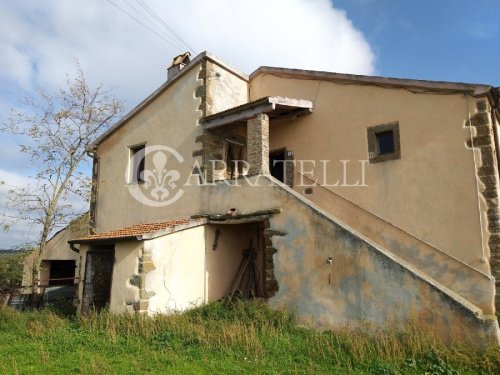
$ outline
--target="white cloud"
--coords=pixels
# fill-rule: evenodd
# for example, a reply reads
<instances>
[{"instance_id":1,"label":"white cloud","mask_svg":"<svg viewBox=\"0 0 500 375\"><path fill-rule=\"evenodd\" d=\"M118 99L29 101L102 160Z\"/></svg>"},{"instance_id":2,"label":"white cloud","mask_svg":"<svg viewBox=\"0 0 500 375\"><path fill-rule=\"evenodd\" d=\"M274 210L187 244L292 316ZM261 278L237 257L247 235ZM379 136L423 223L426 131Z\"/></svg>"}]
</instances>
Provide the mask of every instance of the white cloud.
<instances>
[{"instance_id":1,"label":"white cloud","mask_svg":"<svg viewBox=\"0 0 500 375\"><path fill-rule=\"evenodd\" d=\"M3 224L7 223L10 221L4 222L4 214L10 214L6 209L5 205L8 192L14 186L23 186L29 183L30 179L11 171L0 169L0 222L2 225L0 225L0 249L7 249L12 247L18 245L32 241L34 234L32 228L27 228L26 226L17 224L13 225L7 232L3 230Z\"/></svg>"},{"instance_id":2,"label":"white cloud","mask_svg":"<svg viewBox=\"0 0 500 375\"><path fill-rule=\"evenodd\" d=\"M167 66L174 55L184 52L187 48L176 49L130 18L108 2L101 0L47 0L42 2L35 0L26 0L21 2L1 2L0 7L0 53L3 57L0 61L0 78L14 80L25 88L29 85L47 87L64 84L65 73L72 73L75 58L79 59L93 82L101 81L119 86L118 94L129 100L130 107L140 100L165 80ZM248 74L261 65L269 65L365 74L373 73L374 56L368 43L347 17L344 11L335 9L328 0L171 0L139 0L149 5L189 44L198 52L208 50ZM143 22L147 22L136 10L147 16L136 0L111 0Z\"/></svg>"},{"instance_id":3,"label":"white cloud","mask_svg":"<svg viewBox=\"0 0 500 375\"><path fill-rule=\"evenodd\" d=\"M17 188L25 187L33 182L30 178L18 173L0 168L0 249L5 249L19 244L36 241L40 228L34 228L21 222L16 222L9 218L16 217L16 213L8 208L6 204L9 190ZM65 203L72 205L74 214L79 214L88 210L88 203L81 197L70 193ZM9 224L10 228L7 232L2 231L3 224ZM57 225L50 235L61 229L61 225Z\"/></svg>"},{"instance_id":4,"label":"white cloud","mask_svg":"<svg viewBox=\"0 0 500 375\"><path fill-rule=\"evenodd\" d=\"M52 90L65 84L66 75L74 72L74 61L78 59L92 84L103 82L117 87L115 94L126 101L126 107L130 109L166 80L166 69L173 56L186 51L188 47L175 48L121 12L106 0L24 0L0 2L0 108L6 103L17 103L19 98L12 98L19 93L34 93L36 89ZM138 3L143 2L149 6L197 52L208 50L240 70L249 73L262 65L365 74L374 73L374 56L369 45L360 31L356 29L343 11L334 8L329 0L153 0L110 0L142 21L148 23L137 11L148 15ZM29 174L25 158L12 156L14 149L12 139L2 135L3 150L0 154L1 158L12 157L10 167L15 173L0 170L0 179L15 180ZM1 108L0 121L6 120L6 111ZM0 207L4 204L5 194L0 193ZM7 168L6 163L0 163L0 168Z\"/></svg>"}]
</instances>

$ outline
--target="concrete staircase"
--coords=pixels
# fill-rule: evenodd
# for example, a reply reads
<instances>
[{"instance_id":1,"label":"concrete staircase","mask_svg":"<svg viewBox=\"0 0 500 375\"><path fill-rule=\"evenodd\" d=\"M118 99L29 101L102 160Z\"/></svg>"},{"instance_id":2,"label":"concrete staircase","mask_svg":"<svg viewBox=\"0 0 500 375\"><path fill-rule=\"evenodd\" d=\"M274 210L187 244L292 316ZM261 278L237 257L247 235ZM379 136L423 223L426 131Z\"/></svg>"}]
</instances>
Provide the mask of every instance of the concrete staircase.
<instances>
[{"instance_id":1,"label":"concrete staircase","mask_svg":"<svg viewBox=\"0 0 500 375\"><path fill-rule=\"evenodd\" d=\"M270 230L286 235L273 236L267 250L272 254L273 268L265 271L276 280L279 289L269 302L272 306L292 308L301 321L318 327L361 326L368 324L371 329L392 327L403 328L410 324L429 331L447 341L466 341L479 344L491 341L499 343L498 323L495 317L484 313L480 307L416 266L359 232L270 176L256 176L238 180L238 186L229 186L224 182L203 188L205 206L205 212L220 212L229 208L237 208L241 213L280 207L282 212L269 217ZM333 260L331 266L327 261L331 256ZM464 280L464 284L475 282Z\"/></svg>"}]
</instances>

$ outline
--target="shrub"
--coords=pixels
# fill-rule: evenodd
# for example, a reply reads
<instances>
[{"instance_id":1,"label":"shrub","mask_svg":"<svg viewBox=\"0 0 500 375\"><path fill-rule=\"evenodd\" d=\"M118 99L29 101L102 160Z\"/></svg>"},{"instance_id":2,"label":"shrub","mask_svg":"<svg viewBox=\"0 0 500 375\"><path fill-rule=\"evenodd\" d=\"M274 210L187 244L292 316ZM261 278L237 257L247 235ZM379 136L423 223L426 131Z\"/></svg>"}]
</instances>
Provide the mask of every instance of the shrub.
<instances>
[{"instance_id":1,"label":"shrub","mask_svg":"<svg viewBox=\"0 0 500 375\"><path fill-rule=\"evenodd\" d=\"M21 286L23 276L24 258L27 252L15 251L5 251L0 254L0 293L7 293L20 286Z\"/></svg>"}]
</instances>

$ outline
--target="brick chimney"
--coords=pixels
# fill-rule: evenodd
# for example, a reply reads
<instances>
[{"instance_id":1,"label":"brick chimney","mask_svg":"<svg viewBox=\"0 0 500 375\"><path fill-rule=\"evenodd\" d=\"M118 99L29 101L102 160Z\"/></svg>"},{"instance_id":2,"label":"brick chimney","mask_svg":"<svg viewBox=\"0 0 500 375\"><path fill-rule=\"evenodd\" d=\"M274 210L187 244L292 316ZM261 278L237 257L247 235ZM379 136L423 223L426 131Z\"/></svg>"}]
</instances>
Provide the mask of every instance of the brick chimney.
<instances>
[{"instance_id":1,"label":"brick chimney","mask_svg":"<svg viewBox=\"0 0 500 375\"><path fill-rule=\"evenodd\" d=\"M185 53L177 56L173 58L172 62L168 69L167 81L169 81L180 72L180 70L184 68L190 61L190 51Z\"/></svg>"}]
</instances>

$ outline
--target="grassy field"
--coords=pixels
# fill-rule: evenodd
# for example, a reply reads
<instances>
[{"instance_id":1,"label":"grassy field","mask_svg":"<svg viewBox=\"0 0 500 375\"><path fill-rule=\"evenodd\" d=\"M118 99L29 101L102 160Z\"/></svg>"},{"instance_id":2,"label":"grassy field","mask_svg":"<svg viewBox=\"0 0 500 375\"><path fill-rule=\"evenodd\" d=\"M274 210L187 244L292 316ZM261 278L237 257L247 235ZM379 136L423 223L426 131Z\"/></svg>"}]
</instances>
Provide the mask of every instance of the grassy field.
<instances>
[{"instance_id":1,"label":"grassy field","mask_svg":"<svg viewBox=\"0 0 500 375\"><path fill-rule=\"evenodd\" d=\"M262 301L235 302L229 304L214 303L184 313L145 319L137 316L112 316L105 312L79 317L65 317L50 310L21 312L6 308L0 310L0 373L13 374L235 374L241 373L268 374L425 374L500 374L500 357L498 348L494 347L479 351L466 347L445 348L427 336L415 331L403 333L382 333L372 338L361 332L336 331L322 333L296 325L292 316L284 312L270 311Z\"/></svg>"}]
</instances>

